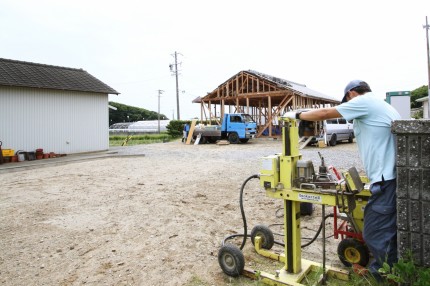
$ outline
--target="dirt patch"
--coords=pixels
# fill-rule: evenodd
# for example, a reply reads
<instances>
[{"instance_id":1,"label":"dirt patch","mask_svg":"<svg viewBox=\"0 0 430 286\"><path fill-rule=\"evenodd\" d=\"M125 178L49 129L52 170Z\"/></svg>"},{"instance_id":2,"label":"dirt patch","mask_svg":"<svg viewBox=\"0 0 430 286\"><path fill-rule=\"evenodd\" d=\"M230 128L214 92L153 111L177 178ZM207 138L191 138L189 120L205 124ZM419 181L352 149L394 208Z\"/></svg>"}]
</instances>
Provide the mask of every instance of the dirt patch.
<instances>
[{"instance_id":1,"label":"dirt patch","mask_svg":"<svg viewBox=\"0 0 430 286\"><path fill-rule=\"evenodd\" d=\"M239 191L244 180L250 176L259 173L261 157L281 152L281 142L269 140L255 140L249 144L219 146L215 145L186 146L179 142L128 147L127 152L138 152L146 155L138 157L101 159L1 174L0 209L0 282L4 285L224 285L234 282L221 271L216 256L222 240L227 235L244 232L239 206ZM245 189L244 202L249 232L255 224L273 224L282 223L278 209L282 208L283 201L267 198L256 180L251 180ZM328 165L332 164L343 170L355 164L361 171L355 144L341 144L335 147L321 149L313 147L302 150L303 157L314 161L315 168L319 165L318 150L323 154ZM302 218L302 241L314 235L321 221L321 207L316 205L313 217ZM336 255L338 240L327 238L327 265L342 266ZM303 258L322 261L321 242L319 238L315 243L303 250ZM245 257L252 257L252 250L248 241ZM332 221L328 221L327 235L332 235ZM282 232L282 229L274 227L274 232ZM246 261L247 265L253 265L254 261Z\"/></svg>"}]
</instances>

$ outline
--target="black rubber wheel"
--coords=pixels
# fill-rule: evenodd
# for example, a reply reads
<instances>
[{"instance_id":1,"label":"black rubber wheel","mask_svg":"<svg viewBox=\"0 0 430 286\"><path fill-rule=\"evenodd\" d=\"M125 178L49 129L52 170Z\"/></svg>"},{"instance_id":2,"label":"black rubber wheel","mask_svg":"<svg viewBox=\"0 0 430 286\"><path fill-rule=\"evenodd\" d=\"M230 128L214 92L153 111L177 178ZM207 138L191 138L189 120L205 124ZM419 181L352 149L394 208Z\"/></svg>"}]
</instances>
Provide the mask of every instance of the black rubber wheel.
<instances>
[{"instance_id":1,"label":"black rubber wheel","mask_svg":"<svg viewBox=\"0 0 430 286\"><path fill-rule=\"evenodd\" d=\"M348 141L349 143L353 143L354 136L352 132L349 136Z\"/></svg>"},{"instance_id":2,"label":"black rubber wheel","mask_svg":"<svg viewBox=\"0 0 430 286\"><path fill-rule=\"evenodd\" d=\"M250 140L246 138L247 139L240 139L240 142L242 143L246 143Z\"/></svg>"},{"instance_id":3,"label":"black rubber wheel","mask_svg":"<svg viewBox=\"0 0 430 286\"><path fill-rule=\"evenodd\" d=\"M242 272L244 268L245 263L244 256L240 249L236 246L231 244L226 244L221 247L218 253L218 261L220 266L224 273L230 276L235 277L239 276Z\"/></svg>"},{"instance_id":4,"label":"black rubber wheel","mask_svg":"<svg viewBox=\"0 0 430 286\"><path fill-rule=\"evenodd\" d=\"M336 134L332 134L331 138L329 142L330 146L335 146L337 142L337 138Z\"/></svg>"},{"instance_id":5,"label":"black rubber wheel","mask_svg":"<svg viewBox=\"0 0 430 286\"><path fill-rule=\"evenodd\" d=\"M257 225L252 229L251 234L251 240L253 245L255 245L254 242L256 236L260 236L262 239L262 248L270 250L273 247L274 243L274 237L273 233L270 229L270 228L264 225Z\"/></svg>"},{"instance_id":6,"label":"black rubber wheel","mask_svg":"<svg viewBox=\"0 0 430 286\"><path fill-rule=\"evenodd\" d=\"M368 264L369 260L369 251L367 247L364 243L357 240L353 238L345 238L339 243L337 251L338 252L338 256L341 261L345 266L350 267L354 264L358 264L364 267Z\"/></svg>"},{"instance_id":7,"label":"black rubber wheel","mask_svg":"<svg viewBox=\"0 0 430 286\"><path fill-rule=\"evenodd\" d=\"M207 137L202 136L200 139L199 144L206 144L208 142Z\"/></svg>"},{"instance_id":8,"label":"black rubber wheel","mask_svg":"<svg viewBox=\"0 0 430 286\"><path fill-rule=\"evenodd\" d=\"M228 141L232 144L238 144L239 142L239 137L237 133L233 132L234 133L230 133L228 136Z\"/></svg>"}]
</instances>

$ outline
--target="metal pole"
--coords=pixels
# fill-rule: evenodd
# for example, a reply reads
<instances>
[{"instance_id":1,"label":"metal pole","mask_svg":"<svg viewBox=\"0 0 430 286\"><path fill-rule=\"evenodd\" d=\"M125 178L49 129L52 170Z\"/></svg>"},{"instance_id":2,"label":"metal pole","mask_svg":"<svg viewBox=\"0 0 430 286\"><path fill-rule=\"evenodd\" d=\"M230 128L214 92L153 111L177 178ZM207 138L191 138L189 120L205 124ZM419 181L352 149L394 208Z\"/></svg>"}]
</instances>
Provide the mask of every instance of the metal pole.
<instances>
[{"instance_id":1,"label":"metal pole","mask_svg":"<svg viewBox=\"0 0 430 286\"><path fill-rule=\"evenodd\" d=\"M429 44L429 37L428 32L430 27L428 23L428 19L426 15L426 25L422 27L426 29L427 50L428 70L428 112L427 117L430 118L430 61Z\"/></svg>"},{"instance_id":2,"label":"metal pole","mask_svg":"<svg viewBox=\"0 0 430 286\"><path fill-rule=\"evenodd\" d=\"M175 69L176 85L176 92L177 108L177 119L180 120L180 114L179 99L179 95L178 80L178 76L177 59L177 53L175 50Z\"/></svg>"},{"instance_id":3,"label":"metal pole","mask_svg":"<svg viewBox=\"0 0 430 286\"><path fill-rule=\"evenodd\" d=\"M161 95L164 91L162 90L158 90L158 134L160 134L160 99Z\"/></svg>"}]
</instances>

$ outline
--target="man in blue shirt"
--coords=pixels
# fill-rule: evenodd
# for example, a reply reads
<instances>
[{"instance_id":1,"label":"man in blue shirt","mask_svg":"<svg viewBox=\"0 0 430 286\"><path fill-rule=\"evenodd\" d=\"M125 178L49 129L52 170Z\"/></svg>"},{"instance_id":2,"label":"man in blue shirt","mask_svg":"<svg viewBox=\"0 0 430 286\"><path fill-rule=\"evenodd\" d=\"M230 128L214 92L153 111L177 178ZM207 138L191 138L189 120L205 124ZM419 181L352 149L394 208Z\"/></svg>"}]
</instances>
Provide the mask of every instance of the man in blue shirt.
<instances>
[{"instance_id":1,"label":"man in blue shirt","mask_svg":"<svg viewBox=\"0 0 430 286\"><path fill-rule=\"evenodd\" d=\"M183 130L183 135L182 142L186 142L187 140L188 134L190 130L190 125L187 123L185 123Z\"/></svg>"},{"instance_id":2,"label":"man in blue shirt","mask_svg":"<svg viewBox=\"0 0 430 286\"><path fill-rule=\"evenodd\" d=\"M383 100L375 96L366 82L359 80L352 80L345 88L342 103L335 107L318 109L305 112L287 112L283 117L311 121L315 121L343 117L347 120L353 120L353 127L361 159L370 182L370 189L371 195L364 211L364 224L363 237L374 258L369 267L369 271L376 279L381 280L378 270L382 267L382 263L386 261L392 266L397 260L397 233L396 210L396 171L395 166L396 150L395 135L391 133L391 127L392 121L401 119L399 113L390 105Z\"/></svg>"}]
</instances>

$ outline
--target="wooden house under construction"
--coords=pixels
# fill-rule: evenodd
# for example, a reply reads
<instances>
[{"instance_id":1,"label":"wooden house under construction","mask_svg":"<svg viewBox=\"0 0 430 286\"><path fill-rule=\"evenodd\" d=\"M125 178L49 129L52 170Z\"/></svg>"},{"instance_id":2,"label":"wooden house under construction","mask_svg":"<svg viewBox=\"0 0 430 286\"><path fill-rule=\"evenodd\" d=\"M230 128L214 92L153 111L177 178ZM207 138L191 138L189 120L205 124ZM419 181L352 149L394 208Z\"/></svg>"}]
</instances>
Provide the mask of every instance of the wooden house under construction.
<instances>
[{"instance_id":1,"label":"wooden house under construction","mask_svg":"<svg viewBox=\"0 0 430 286\"><path fill-rule=\"evenodd\" d=\"M270 137L279 137L279 132L277 118L286 111L304 108L317 108L333 106L340 104L340 101L308 88L304 85L251 70L246 71L241 71L227 80L205 96L196 98L192 103L200 103L201 107L201 120L212 120L222 118L225 112L232 113L249 113L257 123L258 129L257 137L267 136Z\"/></svg>"}]
</instances>

